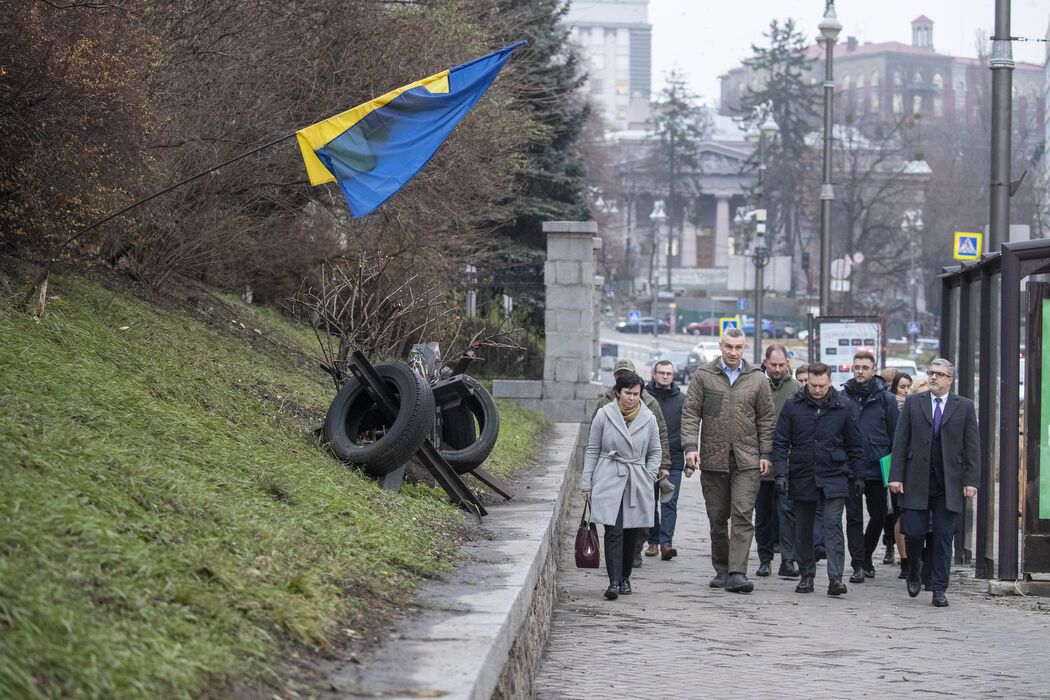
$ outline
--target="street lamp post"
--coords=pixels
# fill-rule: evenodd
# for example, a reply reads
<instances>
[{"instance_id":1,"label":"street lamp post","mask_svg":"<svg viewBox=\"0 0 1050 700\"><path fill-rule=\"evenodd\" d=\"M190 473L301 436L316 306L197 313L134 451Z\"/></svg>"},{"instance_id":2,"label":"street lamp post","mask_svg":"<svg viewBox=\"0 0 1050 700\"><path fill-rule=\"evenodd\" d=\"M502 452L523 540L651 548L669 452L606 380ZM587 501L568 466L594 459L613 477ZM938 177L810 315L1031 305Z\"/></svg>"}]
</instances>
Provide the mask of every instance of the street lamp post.
<instances>
[{"instance_id":1,"label":"street lamp post","mask_svg":"<svg viewBox=\"0 0 1050 700\"><path fill-rule=\"evenodd\" d=\"M766 152L767 140L774 138L779 129L771 114L767 114L766 118L759 128L758 138L759 152L759 162L757 192L757 207L755 212L756 234L751 256L756 269L755 280L755 329L753 362L757 367L762 361L762 339L764 288L764 269L770 261L770 250L766 243L767 211L765 207L765 190Z\"/></svg>"},{"instance_id":2,"label":"street lamp post","mask_svg":"<svg viewBox=\"0 0 1050 700\"><path fill-rule=\"evenodd\" d=\"M916 238L923 230L923 223L921 211L915 210L905 210L901 227L908 237L909 243L909 255L910 261L909 266L911 295L910 308L911 314L910 322L918 322L917 313L918 283L916 267L916 260L917 256L915 250Z\"/></svg>"},{"instance_id":3,"label":"street lamp post","mask_svg":"<svg viewBox=\"0 0 1050 700\"><path fill-rule=\"evenodd\" d=\"M655 275L655 262L658 243L658 232L660 225L666 221L667 217L664 210L664 202L660 200L655 200L652 211L649 217L651 224L652 237L651 244L649 282L650 291L652 295L651 315L653 319L653 348L654 354L658 346L658 282ZM667 264L670 265L670 259Z\"/></svg>"},{"instance_id":4,"label":"street lamp post","mask_svg":"<svg viewBox=\"0 0 1050 700\"><path fill-rule=\"evenodd\" d=\"M820 313L826 316L830 311L831 211L834 194L831 180L832 158L834 84L833 71L833 56L836 40L843 26L837 19L833 0L827 0L824 17L818 26L826 55L826 66L824 88L823 178L820 193L821 211L820 264Z\"/></svg>"}]
</instances>

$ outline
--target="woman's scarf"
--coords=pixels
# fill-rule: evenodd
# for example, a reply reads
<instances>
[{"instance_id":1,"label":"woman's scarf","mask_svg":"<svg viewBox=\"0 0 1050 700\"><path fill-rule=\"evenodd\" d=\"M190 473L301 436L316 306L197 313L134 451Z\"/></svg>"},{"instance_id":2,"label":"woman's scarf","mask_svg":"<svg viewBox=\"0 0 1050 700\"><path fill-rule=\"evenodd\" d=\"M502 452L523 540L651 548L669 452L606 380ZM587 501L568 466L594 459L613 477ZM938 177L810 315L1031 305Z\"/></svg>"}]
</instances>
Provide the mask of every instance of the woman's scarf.
<instances>
[{"instance_id":1,"label":"woman's scarf","mask_svg":"<svg viewBox=\"0 0 1050 700\"><path fill-rule=\"evenodd\" d=\"M632 409L625 409L618 399L617 404L626 424L629 426L631 423L637 416L640 410L642 404L640 400Z\"/></svg>"}]
</instances>

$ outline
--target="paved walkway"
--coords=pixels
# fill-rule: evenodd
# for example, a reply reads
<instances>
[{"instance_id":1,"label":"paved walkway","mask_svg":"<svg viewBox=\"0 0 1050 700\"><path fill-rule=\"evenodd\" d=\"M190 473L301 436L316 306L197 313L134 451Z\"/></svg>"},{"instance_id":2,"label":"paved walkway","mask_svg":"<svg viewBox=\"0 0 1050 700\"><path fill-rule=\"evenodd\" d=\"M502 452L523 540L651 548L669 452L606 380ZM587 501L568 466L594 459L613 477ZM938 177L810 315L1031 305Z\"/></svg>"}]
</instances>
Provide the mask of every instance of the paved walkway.
<instances>
[{"instance_id":1,"label":"paved walkway","mask_svg":"<svg viewBox=\"0 0 1050 700\"><path fill-rule=\"evenodd\" d=\"M609 603L600 596L607 584L604 571L575 569L570 538L563 543L559 596L546 655L534 687L537 698L708 698L712 697L789 698L924 696L1050 698L1050 614L996 604L961 568L953 570L948 609L932 608L929 591L909 599L894 567L877 565L877 577L862 584L848 584L850 593L838 599L826 596L827 572L819 562L815 594L794 594L795 580L753 577L758 555L752 550L750 575L757 588L751 595L733 594L707 587L712 573L707 521L698 477L683 480L676 546L680 557L668 562L646 557L643 567L631 576L635 594Z\"/></svg>"}]
</instances>

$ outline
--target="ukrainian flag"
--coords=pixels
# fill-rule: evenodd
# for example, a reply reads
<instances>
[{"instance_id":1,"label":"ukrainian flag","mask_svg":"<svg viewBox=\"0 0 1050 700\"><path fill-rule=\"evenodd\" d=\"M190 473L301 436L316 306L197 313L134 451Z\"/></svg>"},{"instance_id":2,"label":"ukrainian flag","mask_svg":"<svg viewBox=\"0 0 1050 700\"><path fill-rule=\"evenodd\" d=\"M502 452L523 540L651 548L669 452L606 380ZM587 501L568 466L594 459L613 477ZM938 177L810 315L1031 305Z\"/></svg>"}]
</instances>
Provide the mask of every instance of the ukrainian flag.
<instances>
[{"instance_id":1,"label":"ukrainian flag","mask_svg":"<svg viewBox=\"0 0 1050 700\"><path fill-rule=\"evenodd\" d=\"M311 185L338 182L353 215L358 218L372 212L407 183L431 158L450 133L484 94L514 50L527 42L521 41L500 50L394 90L380 97L296 132Z\"/></svg>"}]
</instances>

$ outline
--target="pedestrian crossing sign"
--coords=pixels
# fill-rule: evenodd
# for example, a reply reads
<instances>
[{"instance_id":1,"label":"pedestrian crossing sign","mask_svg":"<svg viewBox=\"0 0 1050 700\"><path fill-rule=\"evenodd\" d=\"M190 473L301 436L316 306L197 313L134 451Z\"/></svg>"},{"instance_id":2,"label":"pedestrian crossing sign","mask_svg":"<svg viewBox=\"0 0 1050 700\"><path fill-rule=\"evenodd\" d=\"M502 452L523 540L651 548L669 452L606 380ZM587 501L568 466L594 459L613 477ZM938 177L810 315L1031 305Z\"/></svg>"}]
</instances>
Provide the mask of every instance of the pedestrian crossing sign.
<instances>
[{"instance_id":1,"label":"pedestrian crossing sign","mask_svg":"<svg viewBox=\"0 0 1050 700\"><path fill-rule=\"evenodd\" d=\"M983 235L981 233L969 232L955 232L954 237L953 258L958 260L971 261L976 261L980 259Z\"/></svg>"},{"instance_id":2,"label":"pedestrian crossing sign","mask_svg":"<svg viewBox=\"0 0 1050 700\"><path fill-rule=\"evenodd\" d=\"M722 317L719 319L720 323L720 336L723 336L728 328L740 328L741 326L740 318L737 316L732 317Z\"/></svg>"}]
</instances>

